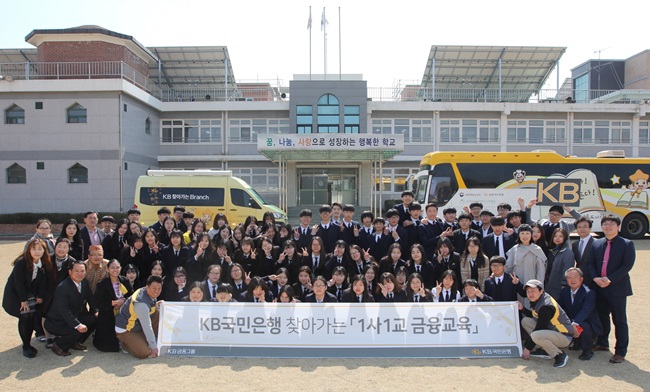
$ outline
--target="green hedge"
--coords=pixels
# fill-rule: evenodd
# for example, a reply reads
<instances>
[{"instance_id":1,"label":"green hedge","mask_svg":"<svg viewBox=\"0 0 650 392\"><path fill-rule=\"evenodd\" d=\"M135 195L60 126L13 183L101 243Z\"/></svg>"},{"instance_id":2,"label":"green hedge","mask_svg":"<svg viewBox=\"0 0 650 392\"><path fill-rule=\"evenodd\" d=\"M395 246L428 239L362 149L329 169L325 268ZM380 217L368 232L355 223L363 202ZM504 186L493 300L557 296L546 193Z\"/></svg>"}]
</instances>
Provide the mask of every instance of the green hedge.
<instances>
[{"instance_id":1,"label":"green hedge","mask_svg":"<svg viewBox=\"0 0 650 392\"><path fill-rule=\"evenodd\" d=\"M22 213L6 214L0 214L0 224L35 224L40 219L47 219L56 224L60 224L69 219L76 219L79 223L83 223L83 212L77 213L32 213L20 212ZM99 219L103 216L110 215L117 221L123 218L127 218L127 213L105 212L98 212Z\"/></svg>"}]
</instances>

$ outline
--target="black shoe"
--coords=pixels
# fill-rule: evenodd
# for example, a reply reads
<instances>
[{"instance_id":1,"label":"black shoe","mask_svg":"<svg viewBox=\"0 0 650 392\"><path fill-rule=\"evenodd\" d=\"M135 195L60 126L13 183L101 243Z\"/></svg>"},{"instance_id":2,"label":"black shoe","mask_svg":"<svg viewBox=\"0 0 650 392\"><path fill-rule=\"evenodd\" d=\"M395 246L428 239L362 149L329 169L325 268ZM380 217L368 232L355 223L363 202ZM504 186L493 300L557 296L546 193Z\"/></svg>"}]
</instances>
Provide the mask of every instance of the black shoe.
<instances>
[{"instance_id":1,"label":"black shoe","mask_svg":"<svg viewBox=\"0 0 650 392\"><path fill-rule=\"evenodd\" d=\"M551 359L550 355L544 350L540 348L531 352L530 355L532 357L547 359Z\"/></svg>"},{"instance_id":2,"label":"black shoe","mask_svg":"<svg viewBox=\"0 0 650 392\"><path fill-rule=\"evenodd\" d=\"M576 351L580 350L580 343L579 341L574 339L570 345L569 348L569 350Z\"/></svg>"},{"instance_id":3,"label":"black shoe","mask_svg":"<svg viewBox=\"0 0 650 392\"><path fill-rule=\"evenodd\" d=\"M36 335L35 337L37 338L39 342L46 342L46 340L47 340L45 335Z\"/></svg>"},{"instance_id":4,"label":"black shoe","mask_svg":"<svg viewBox=\"0 0 650 392\"><path fill-rule=\"evenodd\" d=\"M560 354L556 355L554 363L554 367L559 367L557 368L564 367L568 361L568 355L562 351L561 350Z\"/></svg>"},{"instance_id":5,"label":"black shoe","mask_svg":"<svg viewBox=\"0 0 650 392\"><path fill-rule=\"evenodd\" d=\"M34 352L30 347L23 347L23 355L28 358L35 358L36 354L35 350Z\"/></svg>"},{"instance_id":6,"label":"black shoe","mask_svg":"<svg viewBox=\"0 0 650 392\"><path fill-rule=\"evenodd\" d=\"M53 345L57 340L57 339L58 338L55 337L47 339L46 346L46 348L51 349Z\"/></svg>"},{"instance_id":7,"label":"black shoe","mask_svg":"<svg viewBox=\"0 0 650 392\"><path fill-rule=\"evenodd\" d=\"M588 349L586 351L585 349L579 357L580 360L589 360L594 356L594 352L592 350Z\"/></svg>"}]
</instances>

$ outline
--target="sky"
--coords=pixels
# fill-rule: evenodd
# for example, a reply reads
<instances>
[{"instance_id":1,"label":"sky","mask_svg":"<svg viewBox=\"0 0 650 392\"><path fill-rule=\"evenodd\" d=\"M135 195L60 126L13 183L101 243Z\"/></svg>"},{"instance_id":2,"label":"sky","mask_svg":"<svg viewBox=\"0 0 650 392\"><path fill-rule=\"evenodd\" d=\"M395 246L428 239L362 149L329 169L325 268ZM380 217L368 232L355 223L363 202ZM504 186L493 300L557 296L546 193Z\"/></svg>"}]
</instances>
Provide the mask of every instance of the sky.
<instances>
[{"instance_id":1,"label":"sky","mask_svg":"<svg viewBox=\"0 0 650 392\"><path fill-rule=\"evenodd\" d=\"M647 13L650 7L646 1L600 2L582 0L529 2L508 0L422 1L302 0L246 0L242 1L194 0L114 0L110 1L48 0L3 1L0 29L0 48L28 48L24 37L35 29L52 29L91 25L98 25L119 33L130 35L145 46L227 46L236 79L240 82L269 82L287 87L294 74L308 74L310 65L310 32L307 28L310 6L312 15L311 44L311 69L314 74L324 73L324 35L320 25L324 7L327 20L327 72L338 75L339 69L345 74L362 74L369 87L391 87L421 81L431 45L554 46L568 48L560 61L560 83L570 75L570 69L591 59L625 59L648 48ZM555 72L550 75L545 88L556 88L557 78Z\"/></svg>"}]
</instances>

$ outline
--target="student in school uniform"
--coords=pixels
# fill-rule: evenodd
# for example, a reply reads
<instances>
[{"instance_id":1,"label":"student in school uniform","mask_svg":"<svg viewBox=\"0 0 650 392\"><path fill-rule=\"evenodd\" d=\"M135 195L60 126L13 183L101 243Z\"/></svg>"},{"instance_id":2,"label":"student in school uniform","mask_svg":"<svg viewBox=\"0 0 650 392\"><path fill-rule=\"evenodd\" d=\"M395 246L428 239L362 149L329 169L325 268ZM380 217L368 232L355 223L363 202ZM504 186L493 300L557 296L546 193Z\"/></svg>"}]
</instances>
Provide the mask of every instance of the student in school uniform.
<instances>
[{"instance_id":1,"label":"student in school uniform","mask_svg":"<svg viewBox=\"0 0 650 392\"><path fill-rule=\"evenodd\" d=\"M247 291L243 292L240 296L238 302L243 302L260 303L269 302L267 303L273 302L273 296L270 291L267 285L261 277L256 276L251 278L250 282L247 287Z\"/></svg>"},{"instance_id":2,"label":"student in school uniform","mask_svg":"<svg viewBox=\"0 0 650 392\"><path fill-rule=\"evenodd\" d=\"M467 279L463 284L464 290L464 294L458 302L467 302L471 303L478 302L490 302L494 300L491 297L481 292L480 287L477 281L473 279Z\"/></svg>"},{"instance_id":3,"label":"student in school uniform","mask_svg":"<svg viewBox=\"0 0 650 392\"><path fill-rule=\"evenodd\" d=\"M398 283L396 278L391 272L386 272L381 275L378 283L379 291L375 297L377 302L385 302L389 303L396 302L406 302L406 294L402 287L400 283Z\"/></svg>"},{"instance_id":4,"label":"student in school uniform","mask_svg":"<svg viewBox=\"0 0 650 392\"><path fill-rule=\"evenodd\" d=\"M438 242L435 253L436 257L432 262L434 265L434 282L441 282L442 280L441 276L445 271L450 270L454 271L457 277L460 277L460 254L456 252L453 244L449 238L441 237ZM438 263L434 263L435 260Z\"/></svg>"},{"instance_id":5,"label":"student in school uniform","mask_svg":"<svg viewBox=\"0 0 650 392\"><path fill-rule=\"evenodd\" d=\"M313 292L305 296L305 302L310 303L325 303L330 302L334 303L338 302L336 296L328 292L327 291L327 280L322 276L317 276L312 284L312 288Z\"/></svg>"},{"instance_id":6,"label":"student in school uniform","mask_svg":"<svg viewBox=\"0 0 650 392\"><path fill-rule=\"evenodd\" d=\"M303 248L301 253L302 257L303 266L308 266L311 270L313 275L312 277L324 274L327 254L325 253L323 240L318 236L314 236L312 240L309 248Z\"/></svg>"},{"instance_id":7,"label":"student in school uniform","mask_svg":"<svg viewBox=\"0 0 650 392\"><path fill-rule=\"evenodd\" d=\"M519 280L515 274L506 274L505 271L506 259L501 256L493 256L490 260L490 264L491 276L485 280L484 287L485 294L493 298L493 300L498 302L511 301L518 301L517 293L518 295L525 296L523 285Z\"/></svg>"},{"instance_id":8,"label":"student in school uniform","mask_svg":"<svg viewBox=\"0 0 650 392\"><path fill-rule=\"evenodd\" d=\"M396 273L397 268L407 265L403 258L402 246L398 243L394 243L389 246L387 253L380 261L379 273L390 272L394 274Z\"/></svg>"},{"instance_id":9,"label":"student in school uniform","mask_svg":"<svg viewBox=\"0 0 650 392\"><path fill-rule=\"evenodd\" d=\"M349 286L348 281L347 272L343 266L337 266L333 271L331 279L328 282L328 292L336 296L338 302L341 302L343 293Z\"/></svg>"},{"instance_id":10,"label":"student in school uniform","mask_svg":"<svg viewBox=\"0 0 650 392\"><path fill-rule=\"evenodd\" d=\"M342 299L338 302L353 303L362 303L375 302L375 301L371 293L368 292L367 283L365 279L362 275L358 275L353 277L349 288L343 291Z\"/></svg>"},{"instance_id":11,"label":"student in school uniform","mask_svg":"<svg viewBox=\"0 0 650 392\"><path fill-rule=\"evenodd\" d=\"M458 289L458 278L456 274L453 270L447 270L441 275L441 280L436 287L433 292L435 302L458 302L461 297L460 293Z\"/></svg>"},{"instance_id":12,"label":"student in school uniform","mask_svg":"<svg viewBox=\"0 0 650 392\"><path fill-rule=\"evenodd\" d=\"M366 243L362 247L369 250L370 255L376 260L381 260L388 252L389 246L394 242L393 237L384 233L385 221L382 217L374 218L373 224L374 230L374 234L366 237Z\"/></svg>"},{"instance_id":13,"label":"student in school uniform","mask_svg":"<svg viewBox=\"0 0 650 392\"><path fill-rule=\"evenodd\" d=\"M422 276L418 273L414 273L409 276L406 287L406 302L435 302L431 291L425 288Z\"/></svg>"},{"instance_id":14,"label":"student in school uniform","mask_svg":"<svg viewBox=\"0 0 650 392\"><path fill-rule=\"evenodd\" d=\"M234 298L239 298L242 293L247 290L246 273L242 265L238 263L233 263L230 268L227 281L231 284L232 288L232 293Z\"/></svg>"},{"instance_id":15,"label":"student in school uniform","mask_svg":"<svg viewBox=\"0 0 650 392\"><path fill-rule=\"evenodd\" d=\"M423 278L426 289L432 289L435 285L435 272L434 267L432 264L427 258L424 248L421 244L413 244L410 249L410 257L407 263L407 268L409 272L409 275L415 272L419 273Z\"/></svg>"},{"instance_id":16,"label":"student in school uniform","mask_svg":"<svg viewBox=\"0 0 650 392\"><path fill-rule=\"evenodd\" d=\"M306 296L312 293L312 285L311 281L312 277L312 273L311 269L307 266L301 266L298 270L298 282L292 286L294 293L295 298L301 302L304 302Z\"/></svg>"}]
</instances>

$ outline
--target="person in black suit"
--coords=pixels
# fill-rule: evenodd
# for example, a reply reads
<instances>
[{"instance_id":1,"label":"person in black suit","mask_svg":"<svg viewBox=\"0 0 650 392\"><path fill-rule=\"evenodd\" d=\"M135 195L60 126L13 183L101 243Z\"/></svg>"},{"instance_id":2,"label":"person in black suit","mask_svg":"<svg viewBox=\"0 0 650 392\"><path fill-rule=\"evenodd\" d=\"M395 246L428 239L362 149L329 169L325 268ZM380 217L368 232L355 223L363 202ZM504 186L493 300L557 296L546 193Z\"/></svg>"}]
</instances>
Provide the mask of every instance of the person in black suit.
<instances>
[{"instance_id":1,"label":"person in black suit","mask_svg":"<svg viewBox=\"0 0 650 392\"><path fill-rule=\"evenodd\" d=\"M435 258L431 260L434 265L434 282L442 282L442 275L446 270L451 270L455 273L456 277L461 277L460 262L460 255L456 252L453 244L449 238L441 237L438 242L435 252Z\"/></svg>"},{"instance_id":2,"label":"person in black suit","mask_svg":"<svg viewBox=\"0 0 650 392\"><path fill-rule=\"evenodd\" d=\"M311 269L312 273L312 279L316 276L324 274L327 254L324 251L324 244L322 239L318 236L314 236L312 240L309 248L303 248L301 253L303 266L307 266Z\"/></svg>"},{"instance_id":3,"label":"person in black suit","mask_svg":"<svg viewBox=\"0 0 650 392\"><path fill-rule=\"evenodd\" d=\"M86 272L86 264L80 261L70 264L69 277L60 284L56 289L52 306L47 315L44 325L47 331L59 337L52 347L52 351L59 356L65 356L70 355L69 349L87 350L83 343L95 329L97 313L91 314L87 309L96 309L94 298L90 285L85 278Z\"/></svg>"},{"instance_id":4,"label":"person in black suit","mask_svg":"<svg viewBox=\"0 0 650 392\"><path fill-rule=\"evenodd\" d=\"M246 290L246 273L243 267L238 263L233 263L229 271L228 279L223 279L232 285L234 299L235 298L239 298L241 294Z\"/></svg>"},{"instance_id":5,"label":"person in black suit","mask_svg":"<svg viewBox=\"0 0 650 392\"><path fill-rule=\"evenodd\" d=\"M312 286L311 281L312 277L312 273L311 269L307 266L301 266L298 270L298 282L292 286L295 298L300 302L304 302L305 297L312 292Z\"/></svg>"},{"instance_id":6,"label":"person in black suit","mask_svg":"<svg viewBox=\"0 0 650 392\"><path fill-rule=\"evenodd\" d=\"M611 330L610 321L610 313L615 327L616 345L615 352L609 362L614 363L620 363L624 361L629 343L629 334L626 311L627 297L633 295L629 273L635 262L636 253L634 243L619 236L620 218L613 215L606 215L601 220L601 224L605 237L594 241L591 255L588 262L590 275L596 285L595 289L597 294L597 309L603 328L603 334L597 337L597 343L593 350L600 351L609 350L608 337Z\"/></svg>"},{"instance_id":7,"label":"person in black suit","mask_svg":"<svg viewBox=\"0 0 650 392\"><path fill-rule=\"evenodd\" d=\"M517 293L518 294L525 298L525 291L522 284L515 274L506 274L505 269L506 259L501 256L494 256L490 258L490 264L491 276L485 280L484 287L485 294L490 296L493 300L498 302L511 301L518 301Z\"/></svg>"},{"instance_id":8,"label":"person in black suit","mask_svg":"<svg viewBox=\"0 0 650 392\"><path fill-rule=\"evenodd\" d=\"M123 219L117 222L115 231L109 235L105 237L102 243L105 258L109 259L117 259L120 261L121 254L124 247L128 247L127 242L128 238L127 237L129 222L127 219Z\"/></svg>"},{"instance_id":9,"label":"person in black suit","mask_svg":"<svg viewBox=\"0 0 650 392\"><path fill-rule=\"evenodd\" d=\"M261 277L255 277L251 278L250 282L247 287L247 291L243 292L240 296L238 300L240 302L251 302L258 303L269 302L273 302L273 297L268 286Z\"/></svg>"},{"instance_id":10,"label":"person in black suit","mask_svg":"<svg viewBox=\"0 0 650 392\"><path fill-rule=\"evenodd\" d=\"M23 355L28 358L34 358L38 350L30 344L35 325L35 317L37 313L42 315L45 307L50 301L51 292L48 287L53 281L53 267L47 249L46 242L36 237L28 242L23 253L13 262L13 268L5 287L2 305L6 312L10 315L18 318L18 330L23 344L22 347Z\"/></svg>"},{"instance_id":11,"label":"person in black suit","mask_svg":"<svg viewBox=\"0 0 650 392\"><path fill-rule=\"evenodd\" d=\"M367 236L365 239L366 243L361 247L364 249L368 249L371 256L378 261L387 255L389 246L395 242L393 237L385 233L385 220L381 217L376 217L373 222L373 226L375 231L373 235Z\"/></svg>"},{"instance_id":12,"label":"person in black suit","mask_svg":"<svg viewBox=\"0 0 650 392\"><path fill-rule=\"evenodd\" d=\"M375 302L375 301L371 293L368 292L368 288L367 283L365 279L362 275L358 275L353 277L350 285L351 287L344 290L340 302L347 303L360 303Z\"/></svg>"},{"instance_id":13,"label":"person in black suit","mask_svg":"<svg viewBox=\"0 0 650 392\"><path fill-rule=\"evenodd\" d=\"M468 302L472 303L477 302L490 302L494 299L488 295L481 292L479 284L476 280L472 279L467 279L463 284L464 290L464 294L458 302Z\"/></svg>"},{"instance_id":14,"label":"person in black suit","mask_svg":"<svg viewBox=\"0 0 650 392\"><path fill-rule=\"evenodd\" d=\"M109 275L98 283L95 293L95 302L97 314L95 334L93 340L93 344L99 351L108 352L119 352L119 343L115 334L115 310L122 306L127 298L133 294L133 289L130 283L126 277L120 275L121 267L119 261L115 259L111 259L108 264L108 269ZM114 285L117 285L118 291L116 292Z\"/></svg>"},{"instance_id":15,"label":"person in black suit","mask_svg":"<svg viewBox=\"0 0 650 392\"><path fill-rule=\"evenodd\" d=\"M422 220L420 225L417 226L418 238L419 243L423 245L428 259L433 261L435 258L435 249L438 243L439 238L443 231L442 223L437 219L438 209L437 204L430 203L425 208L426 218Z\"/></svg>"},{"instance_id":16,"label":"person in black suit","mask_svg":"<svg viewBox=\"0 0 650 392\"><path fill-rule=\"evenodd\" d=\"M311 242L312 236L312 227L310 226L312 218L312 211L308 209L303 209L299 215L300 225L294 228L293 233L293 240L296 245L296 249L308 248Z\"/></svg>"},{"instance_id":17,"label":"person in black suit","mask_svg":"<svg viewBox=\"0 0 650 392\"><path fill-rule=\"evenodd\" d=\"M327 291L327 283L326 279L322 276L317 276L314 281L312 288L313 292L305 296L304 302L313 303L318 303L331 302L335 303L338 302L336 296L328 292Z\"/></svg>"},{"instance_id":18,"label":"person in black suit","mask_svg":"<svg viewBox=\"0 0 650 392\"><path fill-rule=\"evenodd\" d=\"M85 226L80 230L84 248L83 255L89 255L88 250L91 245L101 245L104 240L106 236L105 232L97 227L98 220L98 216L96 212L92 211L89 211L84 214L84 220Z\"/></svg>"},{"instance_id":19,"label":"person in black suit","mask_svg":"<svg viewBox=\"0 0 650 392\"><path fill-rule=\"evenodd\" d=\"M558 299L558 303L565 311L574 326L574 342L583 350L579 358L582 360L590 360L594 354L592 348L593 336L602 334L602 326L596 310L596 292L584 285L584 279L582 271L579 268L571 267L564 273L568 286L563 288ZM579 338L579 342L575 341Z\"/></svg>"},{"instance_id":20,"label":"person in black suit","mask_svg":"<svg viewBox=\"0 0 650 392\"><path fill-rule=\"evenodd\" d=\"M488 258L492 258L494 255L505 257L508 250L514 246L516 242L515 238L504 232L505 226L505 220L501 217L492 217L490 220L490 224L492 228L492 232L483 238L482 243L482 247L483 251Z\"/></svg>"},{"instance_id":21,"label":"person in black suit","mask_svg":"<svg viewBox=\"0 0 650 392\"><path fill-rule=\"evenodd\" d=\"M572 250L575 258L576 266L582 271L585 283L588 287L594 288L594 283L589 274L589 268L587 263L590 258L594 242L594 238L591 236L592 222L588 217L582 216L576 220L575 224L576 226L576 230L580 238L572 243Z\"/></svg>"},{"instance_id":22,"label":"person in black suit","mask_svg":"<svg viewBox=\"0 0 650 392\"><path fill-rule=\"evenodd\" d=\"M222 280L221 274L222 272L220 265L215 264L208 267L206 278L207 279L202 282L202 286L204 294L204 302L212 302L216 301L216 290L218 285ZM248 277L250 274L245 275Z\"/></svg>"},{"instance_id":23,"label":"person in black suit","mask_svg":"<svg viewBox=\"0 0 650 392\"><path fill-rule=\"evenodd\" d=\"M409 191L403 191L401 194L402 203L396 204L393 208L398 212L399 220L398 225L402 226L404 221L410 220L411 217L410 212L410 208L412 205L414 198L413 192Z\"/></svg>"},{"instance_id":24,"label":"person in black suit","mask_svg":"<svg viewBox=\"0 0 650 392\"><path fill-rule=\"evenodd\" d=\"M359 235L355 237L353 243L363 248L368 241L368 237L371 237L374 233L373 222L375 218L373 213L369 211L365 211L361 213L360 219L361 223L358 231ZM348 243L349 247L353 244Z\"/></svg>"},{"instance_id":25,"label":"person in black suit","mask_svg":"<svg viewBox=\"0 0 650 392\"><path fill-rule=\"evenodd\" d=\"M182 205L178 205L174 207L173 212L173 218L175 223L176 229L177 229L183 233L187 231L188 227L185 222L183 218L186 211L186 210Z\"/></svg>"},{"instance_id":26,"label":"person in black suit","mask_svg":"<svg viewBox=\"0 0 650 392\"><path fill-rule=\"evenodd\" d=\"M398 243L392 243L389 247L386 255L380 260L379 265L379 274L386 272L390 272L395 274L398 268L402 266L406 266L406 263L403 258L403 251L401 245Z\"/></svg>"},{"instance_id":27,"label":"person in black suit","mask_svg":"<svg viewBox=\"0 0 650 392\"><path fill-rule=\"evenodd\" d=\"M158 220L159 221L153 224L148 228L154 231L158 234L163 230L163 223L165 219L171 215L171 210L167 207L162 207L157 210Z\"/></svg>"},{"instance_id":28,"label":"person in black suit","mask_svg":"<svg viewBox=\"0 0 650 392\"><path fill-rule=\"evenodd\" d=\"M335 268L340 267L345 268L349 262L349 258L346 253L347 248L346 243L342 240L338 240L335 245L334 251L333 252L327 261L324 268L324 272L323 276L328 280L332 278L332 274ZM347 277L347 270L346 275Z\"/></svg>"},{"instance_id":29,"label":"person in black suit","mask_svg":"<svg viewBox=\"0 0 650 392\"><path fill-rule=\"evenodd\" d=\"M437 284L435 288L432 293L435 302L458 302L461 298L461 294L458 288L459 286L458 280L460 277L452 270L446 270L441 276L441 280Z\"/></svg>"},{"instance_id":30,"label":"person in black suit","mask_svg":"<svg viewBox=\"0 0 650 392\"><path fill-rule=\"evenodd\" d=\"M408 249L408 233L405 228L400 225L399 221L400 217L398 212L394 209L389 209L386 214L387 220L387 224L384 233L386 233L386 228L388 236L392 239L391 243L400 243L401 249L405 250Z\"/></svg>"},{"instance_id":31,"label":"person in black suit","mask_svg":"<svg viewBox=\"0 0 650 392\"><path fill-rule=\"evenodd\" d=\"M183 234L179 231L175 230L171 233L170 238L171 246L162 249L160 253L162 263L163 261L165 282L172 282L174 273L178 267L185 267L190 255L189 249L183 245ZM148 275L139 277L143 283L148 279Z\"/></svg>"},{"instance_id":32,"label":"person in black suit","mask_svg":"<svg viewBox=\"0 0 650 392\"><path fill-rule=\"evenodd\" d=\"M376 302L386 302L390 303L395 302L407 302L406 294L402 287L397 281L396 277L390 272L386 272L381 275L379 281L378 285L379 289L376 296Z\"/></svg>"},{"instance_id":33,"label":"person in black suit","mask_svg":"<svg viewBox=\"0 0 650 392\"><path fill-rule=\"evenodd\" d=\"M339 240L343 240L348 246L357 242L357 238L360 234L359 232L360 226L359 222L353 220L355 209L353 205L349 204L345 204L342 209L343 215L343 219L339 222L340 227L340 231L338 236Z\"/></svg>"},{"instance_id":34,"label":"person in black suit","mask_svg":"<svg viewBox=\"0 0 650 392\"><path fill-rule=\"evenodd\" d=\"M458 219L459 228L453 231L451 239L455 249L460 250L464 250L466 246L465 246L468 239L474 237L481 239L482 237L479 231L470 228L471 220L470 215L466 214L461 214Z\"/></svg>"},{"instance_id":35,"label":"person in black suit","mask_svg":"<svg viewBox=\"0 0 650 392\"><path fill-rule=\"evenodd\" d=\"M407 263L407 268L409 272L409 275L413 273L418 273L422 276L424 283L426 289L431 289L436 285L435 276L435 269L432 263L427 258L424 248L421 244L414 244L410 249L410 257Z\"/></svg>"},{"instance_id":36,"label":"person in black suit","mask_svg":"<svg viewBox=\"0 0 650 392\"><path fill-rule=\"evenodd\" d=\"M312 236L317 236L321 238L324 246L323 253L327 254L333 251L335 243L338 239L338 234L340 230L340 227L334 224L331 220L332 207L328 205L324 205L319 208L319 214L321 218L321 222L312 228Z\"/></svg>"},{"instance_id":37,"label":"person in black suit","mask_svg":"<svg viewBox=\"0 0 650 392\"><path fill-rule=\"evenodd\" d=\"M67 238L70 242L70 250L69 252L72 257L77 260L85 260L83 240L82 241L81 232L78 224L75 219L68 219L63 223L62 228L60 234L58 238ZM127 224L127 231L128 229L128 222ZM106 250L106 247L103 248ZM113 258L118 256L114 256Z\"/></svg>"},{"instance_id":38,"label":"person in black suit","mask_svg":"<svg viewBox=\"0 0 650 392\"><path fill-rule=\"evenodd\" d=\"M166 301L179 302L185 297L189 295L189 287L187 278L188 274L184 267L178 267L174 273L173 281L168 284L164 284L163 290L162 299Z\"/></svg>"},{"instance_id":39,"label":"person in black suit","mask_svg":"<svg viewBox=\"0 0 650 392\"><path fill-rule=\"evenodd\" d=\"M443 215L444 219L442 223L443 232L449 229L452 231L458 229L459 227L456 217L457 211L454 207L449 207L444 209L443 210Z\"/></svg>"},{"instance_id":40,"label":"person in black suit","mask_svg":"<svg viewBox=\"0 0 650 392\"><path fill-rule=\"evenodd\" d=\"M481 219L481 214L483 210L483 204L479 202L473 202L469 204L469 207L463 207L464 213L471 215L471 219L470 228L480 232L482 224Z\"/></svg>"},{"instance_id":41,"label":"person in black suit","mask_svg":"<svg viewBox=\"0 0 650 392\"><path fill-rule=\"evenodd\" d=\"M407 281L406 288L406 302L435 302L431 291L425 288L422 276L417 273L412 273L409 277Z\"/></svg>"},{"instance_id":42,"label":"person in black suit","mask_svg":"<svg viewBox=\"0 0 650 392\"><path fill-rule=\"evenodd\" d=\"M484 211L481 211L480 216L481 223L480 227L476 230L480 232L482 238L483 237L484 237L491 233L492 233L493 230L490 222L494 215L491 211L486 210L482 210Z\"/></svg>"},{"instance_id":43,"label":"person in black suit","mask_svg":"<svg viewBox=\"0 0 650 392\"><path fill-rule=\"evenodd\" d=\"M302 256L297 251L295 243L291 240L286 240L283 245L283 251L278 256L274 269L276 270L280 268L286 268L288 272L288 277L289 281L288 284L292 285L298 281L298 270L303 264Z\"/></svg>"},{"instance_id":44,"label":"person in black suit","mask_svg":"<svg viewBox=\"0 0 650 392\"><path fill-rule=\"evenodd\" d=\"M417 243L421 243L419 227L423 225L422 220L422 208L419 202L412 202L409 211L410 215L408 219L404 220L401 225L405 230L407 234L406 249L410 249L412 245Z\"/></svg>"}]
</instances>

